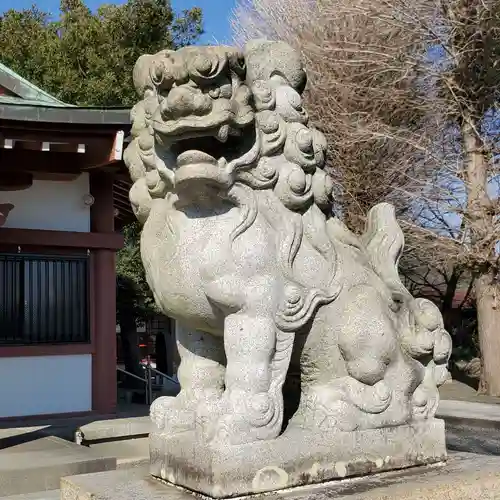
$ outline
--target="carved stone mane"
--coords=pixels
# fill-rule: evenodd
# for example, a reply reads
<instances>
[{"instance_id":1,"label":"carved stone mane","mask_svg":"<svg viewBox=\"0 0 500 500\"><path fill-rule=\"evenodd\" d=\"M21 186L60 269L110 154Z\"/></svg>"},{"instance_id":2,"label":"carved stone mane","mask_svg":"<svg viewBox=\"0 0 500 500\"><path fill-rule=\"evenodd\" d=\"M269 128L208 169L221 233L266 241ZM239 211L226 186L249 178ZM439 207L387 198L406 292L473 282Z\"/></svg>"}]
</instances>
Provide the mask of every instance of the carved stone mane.
<instances>
[{"instance_id":1,"label":"carved stone mane","mask_svg":"<svg viewBox=\"0 0 500 500\"><path fill-rule=\"evenodd\" d=\"M335 253L324 228L320 231L313 229L318 223L324 226L331 213L333 181L324 171L327 144L323 134L309 124L309 117L302 105L301 93L307 80L299 56L287 44L258 41L248 45L243 53L229 47L185 48L177 52L165 51L153 56L146 56L135 66L136 89L146 97L133 110L133 142L126 152L126 158L133 179L138 180L145 174L149 195L153 198L164 197L176 182L170 164L176 160L168 149L169 141L182 126L194 128L187 135L196 138L205 133L214 134L221 148L230 136L248 134L253 141L241 140L241 149L233 160L218 159L216 181L228 191L224 195L242 209L242 220L230 235L233 241L253 224L258 212L262 212L274 227L279 240L277 260L290 284L277 320L285 330L296 330L308 322L318 304L332 301L340 291L336 279ZM212 104L202 104L211 109L210 124L199 127L191 117L176 120L164 120L165 108L176 105L176 101L162 95L175 79L184 78L184 70L195 80L220 86L209 93ZM329 265L329 283L305 283L293 268L294 261L304 236ZM136 201L133 191L131 201L140 220L145 218L143 192ZM301 295L302 308L298 311L296 304L289 303ZM173 68L166 70L165 59L173 62ZM228 90L230 84L233 90L231 96ZM214 122L218 126L209 130ZM275 196L269 196L271 190Z\"/></svg>"}]
</instances>

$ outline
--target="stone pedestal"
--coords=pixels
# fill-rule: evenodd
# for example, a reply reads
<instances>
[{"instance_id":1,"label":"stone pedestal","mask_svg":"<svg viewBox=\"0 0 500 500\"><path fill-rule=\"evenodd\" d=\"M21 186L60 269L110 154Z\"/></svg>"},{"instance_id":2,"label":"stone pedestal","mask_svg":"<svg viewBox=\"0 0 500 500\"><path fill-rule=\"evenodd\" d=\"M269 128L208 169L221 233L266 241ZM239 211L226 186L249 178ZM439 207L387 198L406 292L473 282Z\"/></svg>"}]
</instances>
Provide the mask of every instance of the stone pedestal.
<instances>
[{"instance_id":1,"label":"stone pedestal","mask_svg":"<svg viewBox=\"0 0 500 500\"><path fill-rule=\"evenodd\" d=\"M150 435L151 445L151 475L214 498L224 498L270 491L362 475L446 461L444 422L435 418L401 426L350 432L314 431L307 429L293 428L275 440L215 449L196 440L196 433L185 433L173 438L154 432Z\"/></svg>"},{"instance_id":2,"label":"stone pedestal","mask_svg":"<svg viewBox=\"0 0 500 500\"><path fill-rule=\"evenodd\" d=\"M493 500L500 499L500 457L461 453L451 455L446 465L425 466L373 475L364 477L347 479L295 489L276 492L271 497L275 500L325 500L333 498L340 500L461 500L469 499L480 500ZM61 500L192 500L196 497L186 490L163 483L148 476L145 469L132 471L116 471L82 475L63 478L61 482Z\"/></svg>"}]
</instances>

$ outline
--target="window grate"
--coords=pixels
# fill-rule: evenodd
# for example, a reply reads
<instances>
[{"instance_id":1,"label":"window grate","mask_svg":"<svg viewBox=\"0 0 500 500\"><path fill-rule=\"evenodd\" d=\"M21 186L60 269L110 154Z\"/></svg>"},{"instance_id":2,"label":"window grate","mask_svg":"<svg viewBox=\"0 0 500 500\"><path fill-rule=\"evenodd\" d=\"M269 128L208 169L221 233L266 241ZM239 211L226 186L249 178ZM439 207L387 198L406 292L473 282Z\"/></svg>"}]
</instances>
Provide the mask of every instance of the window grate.
<instances>
[{"instance_id":1,"label":"window grate","mask_svg":"<svg viewBox=\"0 0 500 500\"><path fill-rule=\"evenodd\" d=\"M87 257L45 256L38 256L23 254L10 255L0 254L0 345L66 344L71 343L88 343L90 339L89 324L89 263Z\"/></svg>"}]
</instances>

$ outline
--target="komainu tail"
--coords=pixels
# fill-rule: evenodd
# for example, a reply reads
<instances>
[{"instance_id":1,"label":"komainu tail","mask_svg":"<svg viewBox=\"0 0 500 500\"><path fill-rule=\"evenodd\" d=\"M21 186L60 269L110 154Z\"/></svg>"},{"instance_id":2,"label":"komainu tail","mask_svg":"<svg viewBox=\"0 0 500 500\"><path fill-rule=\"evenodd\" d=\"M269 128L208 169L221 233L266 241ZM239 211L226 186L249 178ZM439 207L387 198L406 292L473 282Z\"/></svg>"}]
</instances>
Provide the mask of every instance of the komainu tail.
<instances>
[{"instance_id":1,"label":"komainu tail","mask_svg":"<svg viewBox=\"0 0 500 500\"><path fill-rule=\"evenodd\" d=\"M387 203L380 203L373 207L368 214L366 228L364 233L361 238L367 255L374 270L389 288L392 292L395 300L399 294L401 300L404 298L411 298L411 296L401 281L398 271L398 265L404 246L404 236L395 216L395 210L393 206Z\"/></svg>"}]
</instances>

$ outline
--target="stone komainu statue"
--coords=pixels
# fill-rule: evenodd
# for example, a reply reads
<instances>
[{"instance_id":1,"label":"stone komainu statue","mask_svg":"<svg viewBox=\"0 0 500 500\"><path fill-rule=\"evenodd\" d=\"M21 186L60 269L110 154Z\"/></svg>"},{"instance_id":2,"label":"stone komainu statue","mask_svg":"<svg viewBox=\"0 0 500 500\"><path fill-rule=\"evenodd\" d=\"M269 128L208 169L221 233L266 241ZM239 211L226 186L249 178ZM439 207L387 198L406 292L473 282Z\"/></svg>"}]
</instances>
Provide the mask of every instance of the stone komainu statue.
<instances>
[{"instance_id":1,"label":"stone komainu statue","mask_svg":"<svg viewBox=\"0 0 500 500\"><path fill-rule=\"evenodd\" d=\"M441 460L445 453L443 427L433 418L438 402L437 387L446 379L451 343L438 309L428 300L414 299L399 279L397 265L405 241L391 205L379 204L369 212L366 232L359 238L332 215L332 180L324 171L327 145L323 134L311 126L301 100L307 77L297 53L285 43L254 40L241 51L231 47L189 47L140 57L134 70L134 82L142 99L133 109L132 141L124 155L133 183L129 196L136 216L143 224L141 251L148 282L161 309L178 322L177 339L181 362L178 374L182 390L176 398L162 397L153 402L150 413L156 428L151 435L151 474L214 496L262 491L349 475ZM299 367L301 384L300 403L285 427L283 385L292 367Z\"/></svg>"}]
</instances>

